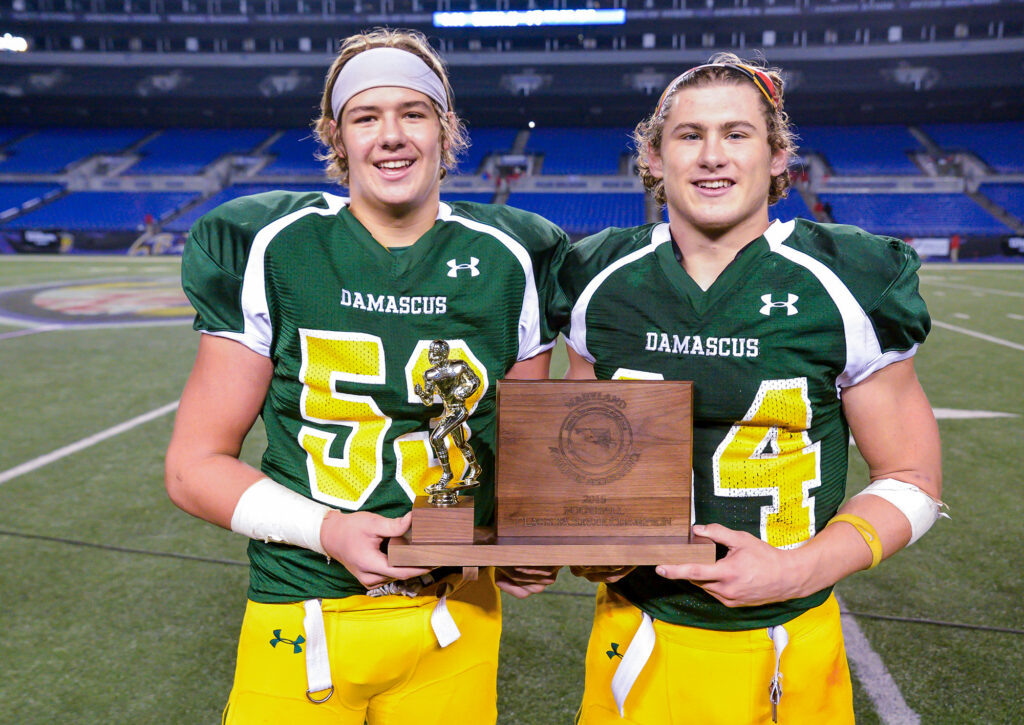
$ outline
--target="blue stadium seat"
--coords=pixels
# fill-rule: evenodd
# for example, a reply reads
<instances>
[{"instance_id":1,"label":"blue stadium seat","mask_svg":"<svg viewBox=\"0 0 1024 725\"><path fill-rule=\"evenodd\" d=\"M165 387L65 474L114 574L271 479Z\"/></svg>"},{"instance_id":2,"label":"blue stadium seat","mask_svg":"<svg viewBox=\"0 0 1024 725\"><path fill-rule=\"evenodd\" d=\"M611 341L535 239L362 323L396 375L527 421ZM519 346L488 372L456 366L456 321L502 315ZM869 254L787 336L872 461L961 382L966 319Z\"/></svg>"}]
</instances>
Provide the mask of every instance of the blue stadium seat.
<instances>
[{"instance_id":1,"label":"blue stadium seat","mask_svg":"<svg viewBox=\"0 0 1024 725\"><path fill-rule=\"evenodd\" d=\"M997 235L1008 234L1012 231L964 194L821 194L819 198L824 202L831 204L833 217L836 222L856 225L874 233L904 237L947 236L954 233L976 235Z\"/></svg>"},{"instance_id":2,"label":"blue stadium seat","mask_svg":"<svg viewBox=\"0 0 1024 725\"><path fill-rule=\"evenodd\" d=\"M62 189L58 184L36 183L25 183L9 184L0 184L0 219L4 218L22 207L27 203L41 200L45 197Z\"/></svg>"},{"instance_id":3,"label":"blue stadium seat","mask_svg":"<svg viewBox=\"0 0 1024 725\"><path fill-rule=\"evenodd\" d=\"M969 150L998 172L1005 173L1024 173L1024 144L1020 143L1024 135L1024 122L1006 122L1002 123L957 123L931 124L922 126L922 130L938 145L949 152Z\"/></svg>"},{"instance_id":4,"label":"blue stadium seat","mask_svg":"<svg viewBox=\"0 0 1024 725\"><path fill-rule=\"evenodd\" d=\"M63 229L89 231L134 230L141 227L147 214L151 214L158 220L165 218L196 198L198 194L191 192L75 192L0 226L11 229Z\"/></svg>"},{"instance_id":5,"label":"blue stadium seat","mask_svg":"<svg viewBox=\"0 0 1024 725\"><path fill-rule=\"evenodd\" d=\"M28 133L27 129L15 127L0 127L0 147L15 140Z\"/></svg>"},{"instance_id":6,"label":"blue stadium seat","mask_svg":"<svg viewBox=\"0 0 1024 725\"><path fill-rule=\"evenodd\" d=\"M548 175L614 175L619 173L621 155L631 153L631 138L629 129L577 128L544 128L532 131L527 144L527 151L544 153L542 173Z\"/></svg>"},{"instance_id":7,"label":"blue stadium seat","mask_svg":"<svg viewBox=\"0 0 1024 725\"><path fill-rule=\"evenodd\" d=\"M267 149L267 153L274 154L277 158L261 171L259 176L283 175L324 176L325 163L315 159L316 154L323 150L312 131L307 129L287 130Z\"/></svg>"},{"instance_id":8,"label":"blue stadium seat","mask_svg":"<svg viewBox=\"0 0 1024 725\"><path fill-rule=\"evenodd\" d=\"M1024 220L1024 183L1012 183L994 184L986 183L979 186L979 192L1008 212L1019 219Z\"/></svg>"},{"instance_id":9,"label":"blue stadium seat","mask_svg":"<svg viewBox=\"0 0 1024 725\"><path fill-rule=\"evenodd\" d=\"M155 138L148 141L137 150L144 157L126 172L134 175L149 174L197 174L208 165L227 153L247 153L269 137L270 132L266 130L175 129L164 131Z\"/></svg>"},{"instance_id":10,"label":"blue stadium seat","mask_svg":"<svg viewBox=\"0 0 1024 725\"><path fill-rule=\"evenodd\" d=\"M771 219L778 219L783 221L787 221L798 217L814 221L815 219L813 214L806 204L803 198L796 189L790 188L788 196L781 200L769 208L769 215Z\"/></svg>"},{"instance_id":11,"label":"blue stadium seat","mask_svg":"<svg viewBox=\"0 0 1024 725\"><path fill-rule=\"evenodd\" d=\"M881 125L858 127L810 126L797 128L798 142L801 153L815 151L825 158L836 175L919 175L923 171L907 157L908 152L925 150L905 126Z\"/></svg>"},{"instance_id":12,"label":"blue stadium seat","mask_svg":"<svg viewBox=\"0 0 1024 725\"><path fill-rule=\"evenodd\" d=\"M166 231L179 232L187 232L198 219L209 211L226 202L238 197L282 189L282 186L271 184L241 184L227 187L199 204L189 209L180 216L166 223L163 227ZM287 189L293 191L324 191L336 194L344 194L343 190L327 181L321 184L307 185L288 185Z\"/></svg>"},{"instance_id":13,"label":"blue stadium seat","mask_svg":"<svg viewBox=\"0 0 1024 725\"><path fill-rule=\"evenodd\" d=\"M100 153L117 153L125 150L145 137L149 131L122 129L90 130L78 129L50 129L39 131L8 146L5 151L8 156L7 160L0 162L0 173L59 173L72 163Z\"/></svg>"},{"instance_id":14,"label":"blue stadium seat","mask_svg":"<svg viewBox=\"0 0 1024 725\"><path fill-rule=\"evenodd\" d=\"M507 152L513 147L517 133L516 129L508 128L474 128L469 131L470 147L458 161L456 172L471 175L478 172L482 163L487 155L494 152Z\"/></svg>"},{"instance_id":15,"label":"blue stadium seat","mask_svg":"<svg viewBox=\"0 0 1024 725\"><path fill-rule=\"evenodd\" d=\"M441 201L445 202L462 201L481 203L492 203L495 194L488 192L484 193L476 192L453 192L447 193L442 190Z\"/></svg>"},{"instance_id":16,"label":"blue stadium seat","mask_svg":"<svg viewBox=\"0 0 1024 725\"><path fill-rule=\"evenodd\" d=\"M611 226L620 227L636 226L645 223L644 195L640 193L621 194L615 193L551 193L511 193L507 205L540 214L559 226L569 234L575 236L590 234Z\"/></svg>"}]
</instances>

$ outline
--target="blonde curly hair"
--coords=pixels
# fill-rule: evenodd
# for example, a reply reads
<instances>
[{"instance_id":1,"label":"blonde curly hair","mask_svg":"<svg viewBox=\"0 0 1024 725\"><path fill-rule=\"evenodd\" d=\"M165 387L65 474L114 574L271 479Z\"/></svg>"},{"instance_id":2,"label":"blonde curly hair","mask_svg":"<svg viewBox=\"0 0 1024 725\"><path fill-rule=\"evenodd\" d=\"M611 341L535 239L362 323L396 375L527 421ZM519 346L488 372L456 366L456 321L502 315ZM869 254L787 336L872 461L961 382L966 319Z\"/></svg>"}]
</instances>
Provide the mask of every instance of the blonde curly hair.
<instances>
[{"instance_id":1,"label":"blonde curly hair","mask_svg":"<svg viewBox=\"0 0 1024 725\"><path fill-rule=\"evenodd\" d=\"M744 60L732 53L722 52L712 56L706 65L689 72L670 87L655 112L637 125L633 133L633 139L637 152L637 166L640 177L646 189L653 194L657 202L664 206L667 202L663 179L654 177L650 169L649 159L651 152L660 152L665 121L671 110L674 99L682 88L701 87L722 84L754 84L748 74L732 66L748 66L767 75L774 86L776 104L772 103L764 92L760 94L768 131L768 142L773 155L780 150L785 150L791 159L796 156L796 138L787 115L783 108L783 91L784 81L780 69ZM788 194L790 179L788 169L771 178L768 205L774 204Z\"/></svg>"},{"instance_id":2,"label":"blonde curly hair","mask_svg":"<svg viewBox=\"0 0 1024 725\"><path fill-rule=\"evenodd\" d=\"M444 62L430 45L425 35L418 31L405 29L376 28L369 31L350 36L342 41L338 54L327 72L321 103L321 115L314 122L313 129L317 139L324 148L315 157L326 163L326 174L343 186L348 184L349 171L347 158L336 149L340 146L340 123L332 130L332 123L336 122L332 106L332 95L335 83L342 69L347 62L363 51L380 47L393 47L413 53L427 64L441 80L450 109L454 109L454 97ZM454 170L458 156L470 145L464 123L453 113L447 113L432 99L431 104L438 116L441 128L439 140L442 146L440 179L444 178L450 170Z\"/></svg>"}]
</instances>

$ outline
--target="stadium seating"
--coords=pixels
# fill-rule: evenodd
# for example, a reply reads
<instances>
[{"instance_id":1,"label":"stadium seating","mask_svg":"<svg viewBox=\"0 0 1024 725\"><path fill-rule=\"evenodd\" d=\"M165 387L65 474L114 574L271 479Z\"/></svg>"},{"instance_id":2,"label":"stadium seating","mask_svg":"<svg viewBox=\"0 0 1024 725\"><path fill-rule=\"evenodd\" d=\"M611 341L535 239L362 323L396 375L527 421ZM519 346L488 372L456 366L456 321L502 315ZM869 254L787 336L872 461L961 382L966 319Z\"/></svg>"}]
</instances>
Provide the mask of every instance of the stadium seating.
<instances>
[{"instance_id":1,"label":"stadium seating","mask_svg":"<svg viewBox=\"0 0 1024 725\"><path fill-rule=\"evenodd\" d=\"M474 193L452 192L447 193L442 190L441 201L445 202L462 201L466 201L480 203L491 203L495 195L489 192L483 193Z\"/></svg>"},{"instance_id":2,"label":"stadium seating","mask_svg":"<svg viewBox=\"0 0 1024 725\"><path fill-rule=\"evenodd\" d=\"M907 156L908 152L926 150L905 126L881 125L860 127L805 126L797 129L798 137L797 142L801 153L813 151L824 157L835 175L897 175L922 174L921 169Z\"/></svg>"},{"instance_id":3,"label":"stadium seating","mask_svg":"<svg viewBox=\"0 0 1024 725\"><path fill-rule=\"evenodd\" d=\"M509 151L513 146L517 133L515 129L501 128L472 128L469 133L471 143L469 148L458 162L456 172L464 174L475 174L480 171L480 167L486 156L491 153Z\"/></svg>"},{"instance_id":4,"label":"stadium seating","mask_svg":"<svg viewBox=\"0 0 1024 725\"><path fill-rule=\"evenodd\" d=\"M195 174L226 153L244 153L250 151L269 137L270 132L265 130L173 129L164 131L136 150L144 157L125 173L134 175L149 174L177 174L184 175Z\"/></svg>"},{"instance_id":5,"label":"stadium seating","mask_svg":"<svg viewBox=\"0 0 1024 725\"><path fill-rule=\"evenodd\" d=\"M815 218L812 212L808 207L798 190L791 188L787 197L782 199L774 205L769 208L769 218L787 221L798 217L814 221Z\"/></svg>"},{"instance_id":6,"label":"stadium seating","mask_svg":"<svg viewBox=\"0 0 1024 725\"><path fill-rule=\"evenodd\" d=\"M1020 143L1024 135L1024 122L1005 122L1003 123L959 123L930 124L922 126L922 130L938 145L948 152L970 151L995 170L1002 173L1024 173L1024 144Z\"/></svg>"},{"instance_id":7,"label":"stadium seating","mask_svg":"<svg viewBox=\"0 0 1024 725\"><path fill-rule=\"evenodd\" d=\"M569 234L575 236L590 234L610 226L621 227L633 226L645 223L644 206L644 196L638 193L630 194L598 193L594 194L578 193L511 193L507 205L540 214L561 227Z\"/></svg>"},{"instance_id":8,"label":"stadium seating","mask_svg":"<svg viewBox=\"0 0 1024 725\"><path fill-rule=\"evenodd\" d=\"M630 152L630 131L626 129L608 129L596 128L578 129L544 128L532 131L527 144L527 152L544 153L542 173L548 175L584 174L589 175L613 175L619 173L621 156Z\"/></svg>"},{"instance_id":9,"label":"stadium seating","mask_svg":"<svg viewBox=\"0 0 1024 725\"><path fill-rule=\"evenodd\" d=\"M17 211L27 203L41 200L45 197L61 189L60 185L43 183L30 183L28 184L0 184L0 219L6 218Z\"/></svg>"},{"instance_id":10,"label":"stadium seating","mask_svg":"<svg viewBox=\"0 0 1024 725\"><path fill-rule=\"evenodd\" d=\"M873 233L905 237L948 236L954 233L972 235L990 235L1011 234L1011 230L965 195L959 194L821 194L819 198L830 205L835 222L857 225Z\"/></svg>"},{"instance_id":11,"label":"stadium seating","mask_svg":"<svg viewBox=\"0 0 1024 725\"><path fill-rule=\"evenodd\" d=\"M1 146L15 140L29 132L26 129L14 127L0 127L0 146Z\"/></svg>"},{"instance_id":12,"label":"stadium seating","mask_svg":"<svg viewBox=\"0 0 1024 725\"><path fill-rule=\"evenodd\" d=\"M176 232L187 232L195 221L209 211L223 203L239 197L281 189L282 186L271 184L241 184L229 186L170 221L162 227L167 231ZM287 189L294 191L327 191L333 193L342 193L339 187L330 183L325 180L323 184L309 185L287 185Z\"/></svg>"},{"instance_id":13,"label":"stadium seating","mask_svg":"<svg viewBox=\"0 0 1024 725\"><path fill-rule=\"evenodd\" d=\"M100 153L120 153L142 140L150 132L137 129L130 130L122 129L89 130L71 129L48 129L39 131L8 146L5 150L8 158L0 163L0 173L59 173L72 163Z\"/></svg>"},{"instance_id":14,"label":"stadium seating","mask_svg":"<svg viewBox=\"0 0 1024 725\"><path fill-rule=\"evenodd\" d=\"M324 172L324 163L315 159L315 154L323 150L312 131L308 129L286 130L265 152L276 156L275 160L261 170L259 176L284 175L313 175L322 176Z\"/></svg>"},{"instance_id":15,"label":"stadium seating","mask_svg":"<svg viewBox=\"0 0 1024 725\"><path fill-rule=\"evenodd\" d=\"M87 231L132 230L142 227L146 215L151 214L156 220L162 220L196 198L198 194L186 192L76 192L0 225L0 227L10 229L63 229Z\"/></svg>"},{"instance_id":16,"label":"stadium seating","mask_svg":"<svg viewBox=\"0 0 1024 725\"><path fill-rule=\"evenodd\" d=\"M980 186L979 192L1005 210L1019 219L1024 220L1024 184L1018 183L987 183Z\"/></svg>"}]
</instances>

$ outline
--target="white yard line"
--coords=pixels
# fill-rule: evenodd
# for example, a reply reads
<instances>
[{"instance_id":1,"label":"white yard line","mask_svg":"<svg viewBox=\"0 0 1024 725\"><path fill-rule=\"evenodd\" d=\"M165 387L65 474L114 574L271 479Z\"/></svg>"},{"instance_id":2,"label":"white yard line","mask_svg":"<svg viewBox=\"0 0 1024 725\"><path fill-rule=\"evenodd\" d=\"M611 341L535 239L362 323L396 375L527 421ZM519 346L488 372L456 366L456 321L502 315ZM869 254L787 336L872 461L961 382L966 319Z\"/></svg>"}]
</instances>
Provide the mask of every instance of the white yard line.
<instances>
[{"instance_id":1,"label":"white yard line","mask_svg":"<svg viewBox=\"0 0 1024 725\"><path fill-rule=\"evenodd\" d=\"M1017 350L1024 351L1024 345L975 331L953 325L935 320L932 320L932 325L938 327L970 336Z\"/></svg>"},{"instance_id":2,"label":"white yard line","mask_svg":"<svg viewBox=\"0 0 1024 725\"><path fill-rule=\"evenodd\" d=\"M922 277L921 281L926 284L973 292L981 296L988 294L1017 297L1024 297L1024 292L1004 290L999 290L949 282Z\"/></svg>"},{"instance_id":3,"label":"white yard line","mask_svg":"<svg viewBox=\"0 0 1024 725\"><path fill-rule=\"evenodd\" d=\"M871 700L882 722L886 725L919 725L921 718L915 711L908 706L895 682L879 656L871 647L863 632L852 615L845 614L840 617L846 650L852 673L862 684ZM837 597L841 607L845 608L841 600Z\"/></svg>"},{"instance_id":4,"label":"white yard line","mask_svg":"<svg viewBox=\"0 0 1024 725\"><path fill-rule=\"evenodd\" d=\"M42 467L132 429L152 420L163 416L177 409L179 403L176 401L131 419L95 434L9 469L0 473L0 484Z\"/></svg>"}]
</instances>

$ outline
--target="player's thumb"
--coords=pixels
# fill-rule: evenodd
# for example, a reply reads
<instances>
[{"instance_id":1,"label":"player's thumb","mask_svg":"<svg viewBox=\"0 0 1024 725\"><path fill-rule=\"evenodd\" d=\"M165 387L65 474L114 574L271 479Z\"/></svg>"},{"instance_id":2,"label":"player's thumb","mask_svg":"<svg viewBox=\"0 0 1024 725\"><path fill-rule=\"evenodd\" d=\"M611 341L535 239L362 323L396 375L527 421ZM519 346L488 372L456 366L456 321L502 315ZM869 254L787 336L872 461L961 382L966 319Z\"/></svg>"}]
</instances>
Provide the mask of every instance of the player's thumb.
<instances>
[{"instance_id":1,"label":"player's thumb","mask_svg":"<svg viewBox=\"0 0 1024 725\"><path fill-rule=\"evenodd\" d=\"M384 537L394 537L403 535L409 529L411 522L412 513L410 512L399 518L385 518L379 530L380 535Z\"/></svg>"}]
</instances>

